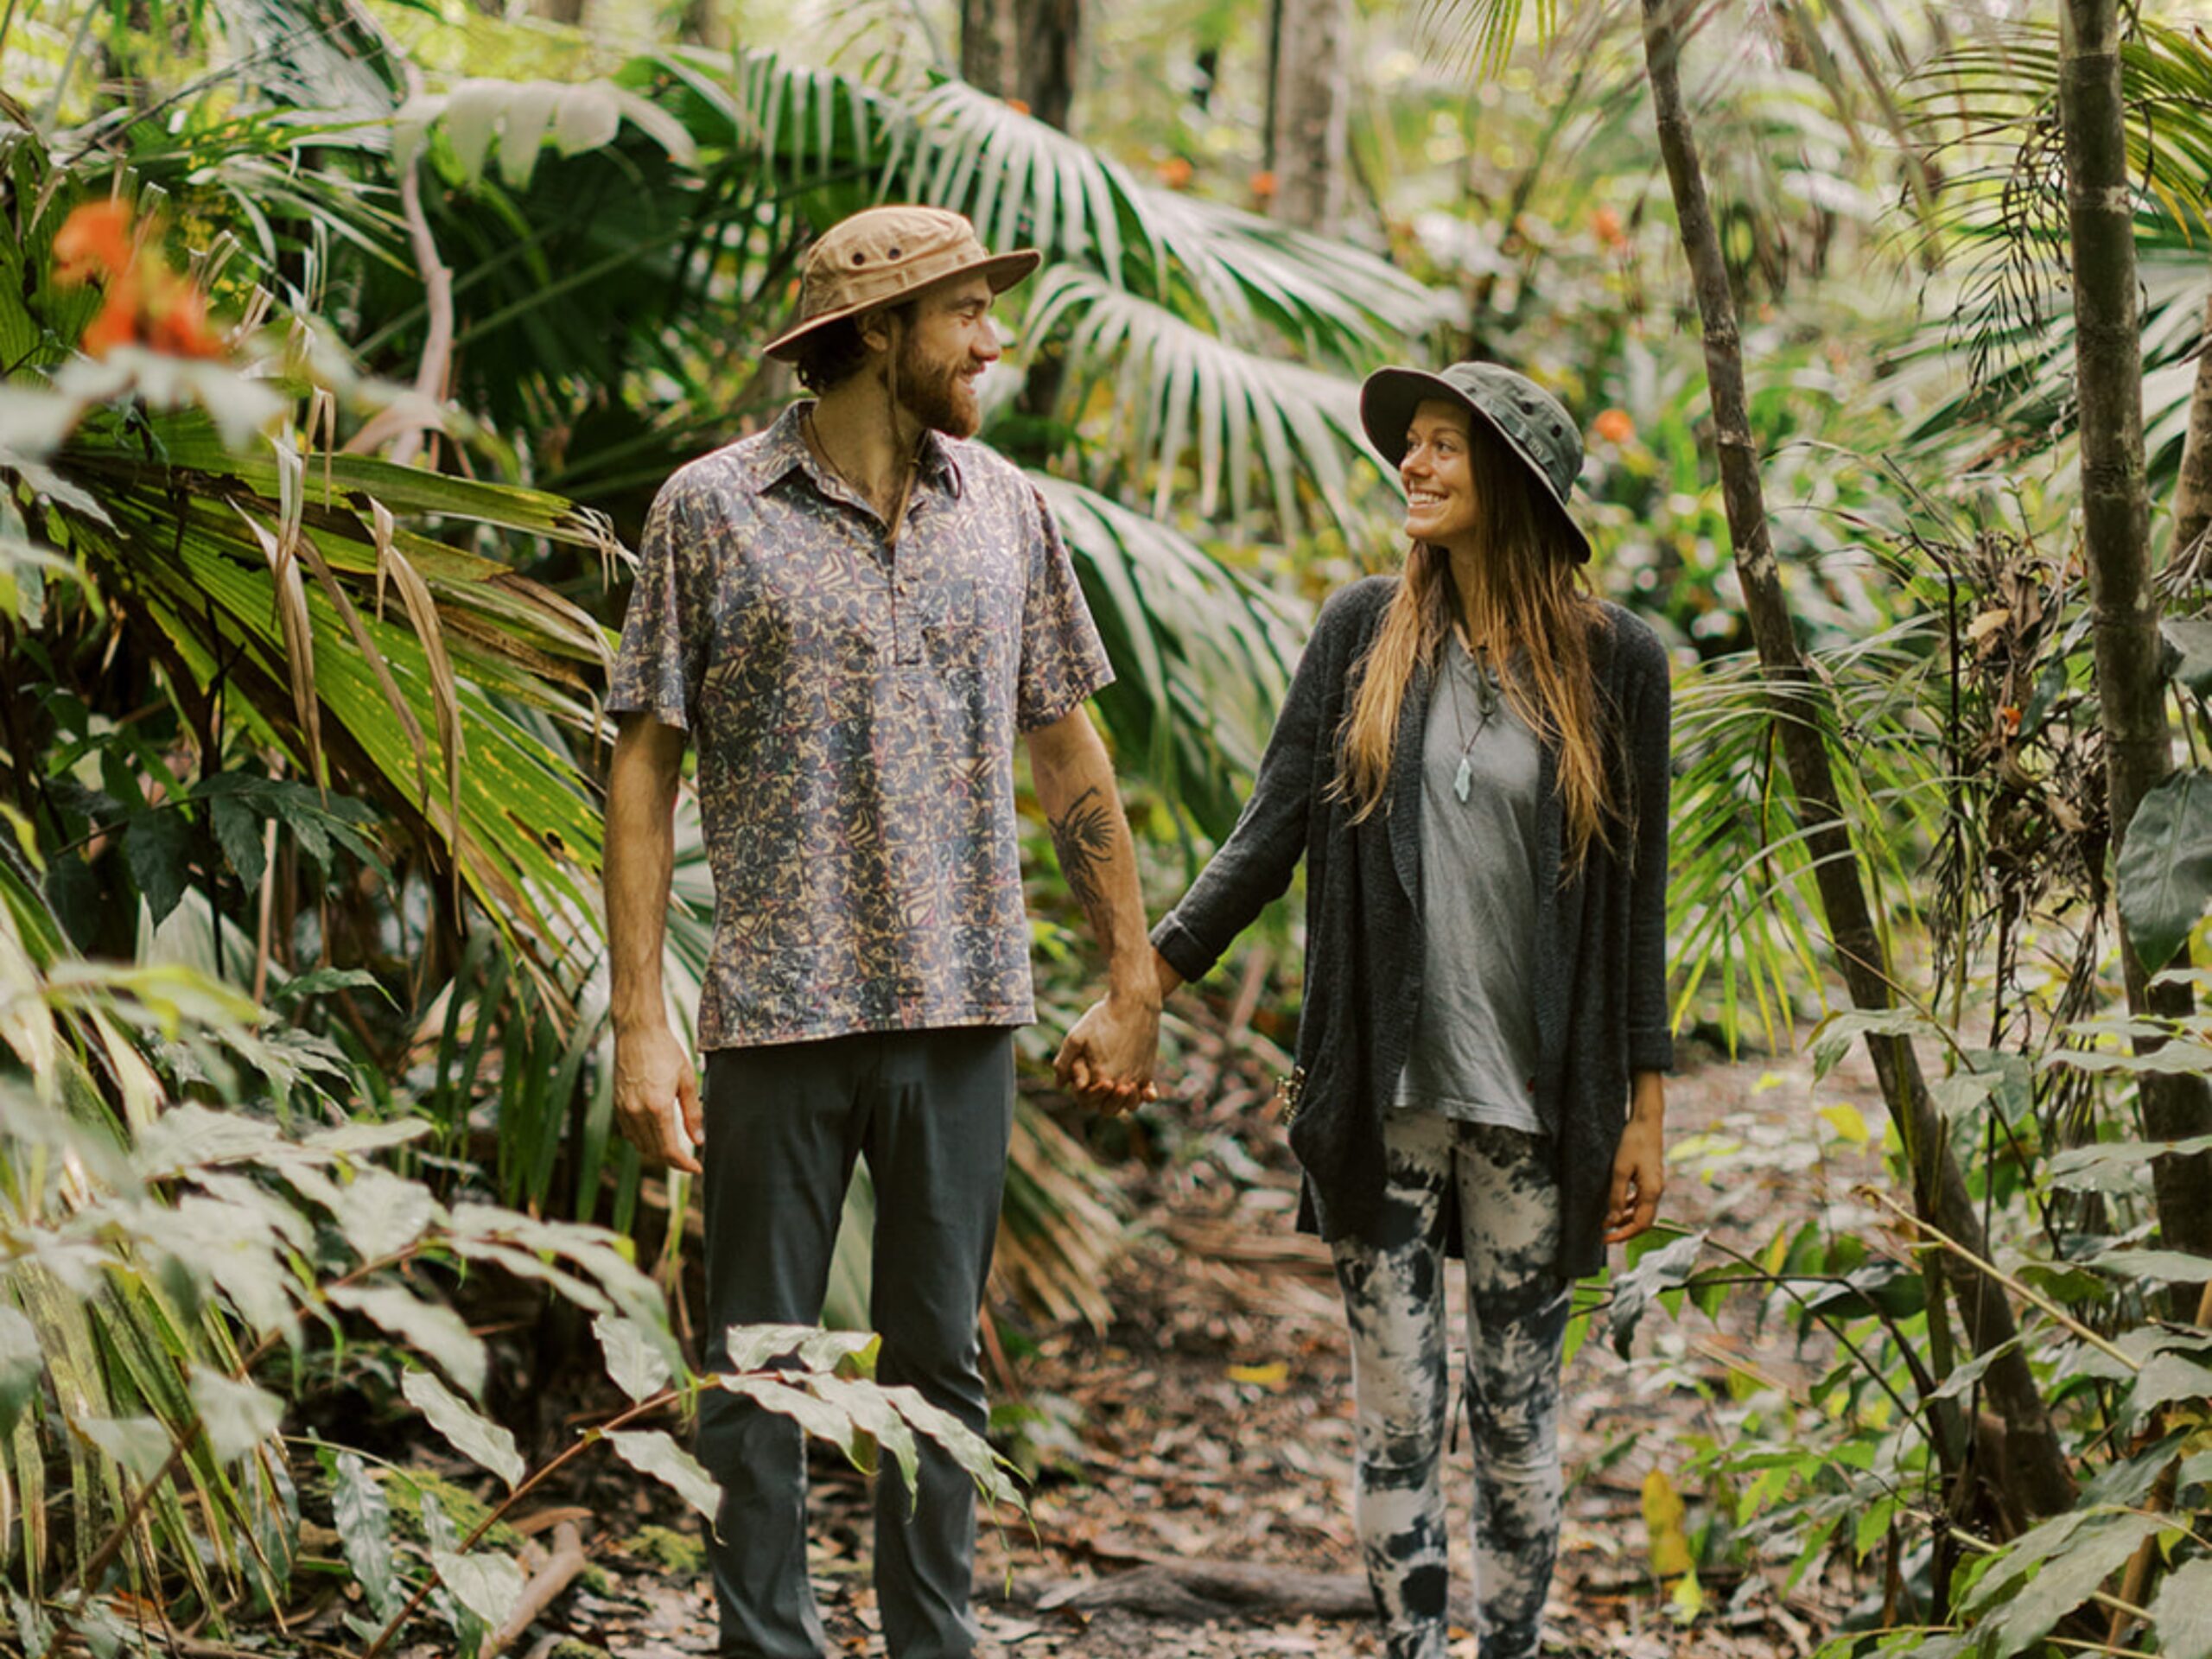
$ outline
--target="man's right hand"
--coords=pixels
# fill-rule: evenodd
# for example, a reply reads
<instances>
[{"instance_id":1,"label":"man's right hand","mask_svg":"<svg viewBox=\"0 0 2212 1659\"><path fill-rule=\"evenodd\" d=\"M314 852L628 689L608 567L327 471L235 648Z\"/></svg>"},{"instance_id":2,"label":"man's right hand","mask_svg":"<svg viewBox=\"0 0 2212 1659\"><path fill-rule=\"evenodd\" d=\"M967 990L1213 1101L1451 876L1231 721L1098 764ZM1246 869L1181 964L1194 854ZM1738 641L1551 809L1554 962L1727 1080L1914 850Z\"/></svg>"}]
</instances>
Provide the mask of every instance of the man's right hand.
<instances>
[{"instance_id":1,"label":"man's right hand","mask_svg":"<svg viewBox=\"0 0 2212 1659\"><path fill-rule=\"evenodd\" d=\"M648 1162L696 1174L702 1173L695 1151L703 1141L703 1118L696 1075L689 1054L664 1024L615 1035L614 1106L618 1128Z\"/></svg>"}]
</instances>

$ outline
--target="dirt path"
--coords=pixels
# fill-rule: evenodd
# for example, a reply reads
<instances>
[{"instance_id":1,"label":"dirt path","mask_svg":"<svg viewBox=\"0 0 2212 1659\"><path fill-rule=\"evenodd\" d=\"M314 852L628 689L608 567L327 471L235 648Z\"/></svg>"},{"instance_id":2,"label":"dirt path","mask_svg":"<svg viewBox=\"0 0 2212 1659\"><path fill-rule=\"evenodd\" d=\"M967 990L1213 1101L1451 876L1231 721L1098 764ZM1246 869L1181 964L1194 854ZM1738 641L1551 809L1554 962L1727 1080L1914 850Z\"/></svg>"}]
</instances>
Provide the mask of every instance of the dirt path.
<instances>
[{"instance_id":1,"label":"dirt path","mask_svg":"<svg viewBox=\"0 0 2212 1659\"><path fill-rule=\"evenodd\" d=\"M1038 1461L1031 1522L985 1531L979 1558L986 1659L1178 1659L1285 1653L1338 1659L1377 1653L1346 1511L1351 1442L1342 1317L1319 1248L1293 1232L1294 1184L1273 1115L1243 1110L1234 1122L1189 1106L1160 1109L1167 1155L1143 1181L1128 1249L1110 1283L1117 1318L1108 1330L1052 1332L1013 1362L1029 1455ZM1840 1569L1812 1573L1785 1599L1780 1570L1707 1575L1704 1611L1684 1628L1649 1572L1641 1497L1650 1471L1679 1471L1696 1440L1732 1432L1731 1370L1756 1387L1798 1391L1824 1368L1827 1353L1775 1320L1758 1330L1749 1304L1724 1308L1719 1325L1690 1310L1647 1318L1625 1363L1596 1330L1570 1365L1564 1451L1571 1488L1548 1651L1611 1659L1807 1655L1853 1595ZM1875 1220L1849 1193L1878 1169L1875 1154L1841 1131L1883 1122L1870 1077L1847 1065L1815 1090L1807 1061L1703 1065L1671 1081L1669 1218L1751 1251L1808 1219L1870 1233ZM599 1588L569 1596L546 1623L628 1659L712 1651L710 1607L688 1563L607 1553ZM1295 1570L1325 1612L1157 1619L1117 1608L1084 1609L1117 1574L1194 1561ZM880 1655L862 1483L848 1471L817 1459L812 1567L836 1653ZM1467 1452L1460 1446L1452 1465L1455 1584L1466 1586ZM1474 1638L1460 1634L1453 1659L1474 1659ZM683 1555L680 1542L655 1534L658 1554ZM1686 1483L1694 1528L1700 1495Z\"/></svg>"}]
</instances>

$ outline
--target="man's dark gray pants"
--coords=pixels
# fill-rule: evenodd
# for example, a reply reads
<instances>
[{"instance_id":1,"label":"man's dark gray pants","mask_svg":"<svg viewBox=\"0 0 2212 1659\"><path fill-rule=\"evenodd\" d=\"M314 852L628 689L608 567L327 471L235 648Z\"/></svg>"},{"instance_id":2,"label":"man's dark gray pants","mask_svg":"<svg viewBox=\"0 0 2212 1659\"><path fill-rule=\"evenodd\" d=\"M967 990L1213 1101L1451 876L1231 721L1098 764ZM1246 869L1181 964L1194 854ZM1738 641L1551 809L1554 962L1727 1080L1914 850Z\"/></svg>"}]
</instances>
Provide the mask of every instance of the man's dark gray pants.
<instances>
[{"instance_id":1,"label":"man's dark gray pants","mask_svg":"<svg viewBox=\"0 0 2212 1659\"><path fill-rule=\"evenodd\" d=\"M997 1225L1014 1090L1012 1031L1000 1027L963 1027L714 1051L709 1057L705 1096L704 1192L707 1362L718 1370L726 1357L722 1334L734 1323L813 1323L820 1314L843 1199L856 1158L867 1158L876 1196L872 1319L882 1339L878 1380L908 1385L980 1433L988 1419L976 1325ZM819 1659L825 1640L805 1568L804 1446L796 1423L718 1389L702 1395L697 1452L726 1494L710 1555L725 1659ZM945 1452L923 1437L917 1504L892 1470L878 1480L875 1579L885 1635L893 1659L951 1659L973 1653L977 1630L969 1606L975 1529L973 1484Z\"/></svg>"}]
</instances>

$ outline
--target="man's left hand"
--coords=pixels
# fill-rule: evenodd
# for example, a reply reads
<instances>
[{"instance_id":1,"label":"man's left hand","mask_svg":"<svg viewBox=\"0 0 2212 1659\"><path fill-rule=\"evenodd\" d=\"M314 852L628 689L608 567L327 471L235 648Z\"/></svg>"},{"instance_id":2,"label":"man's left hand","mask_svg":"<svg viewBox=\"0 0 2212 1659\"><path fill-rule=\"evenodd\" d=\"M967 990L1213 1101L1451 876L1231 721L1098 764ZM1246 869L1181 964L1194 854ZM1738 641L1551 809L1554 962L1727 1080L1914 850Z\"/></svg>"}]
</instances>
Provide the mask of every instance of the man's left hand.
<instances>
[{"instance_id":1,"label":"man's left hand","mask_svg":"<svg viewBox=\"0 0 2212 1659\"><path fill-rule=\"evenodd\" d=\"M1151 1079L1156 1056L1160 1007L1157 1000L1111 993L1092 1006L1071 1027L1055 1059L1055 1071L1059 1081L1085 1108L1110 1116L1127 1111L1158 1096Z\"/></svg>"}]
</instances>

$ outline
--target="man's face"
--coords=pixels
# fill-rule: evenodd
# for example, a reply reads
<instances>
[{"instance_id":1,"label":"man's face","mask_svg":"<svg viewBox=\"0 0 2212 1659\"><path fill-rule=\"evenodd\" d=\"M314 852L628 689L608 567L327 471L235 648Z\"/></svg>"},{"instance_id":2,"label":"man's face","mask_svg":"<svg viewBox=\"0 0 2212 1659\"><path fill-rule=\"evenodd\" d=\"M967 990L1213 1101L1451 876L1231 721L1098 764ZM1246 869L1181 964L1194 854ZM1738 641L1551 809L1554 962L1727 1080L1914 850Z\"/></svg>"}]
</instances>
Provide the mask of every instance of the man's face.
<instances>
[{"instance_id":1,"label":"man's face","mask_svg":"<svg viewBox=\"0 0 2212 1659\"><path fill-rule=\"evenodd\" d=\"M982 413L975 382L1001 352L989 314L995 296L988 283L977 276L948 283L921 295L899 346L895 366L899 403L927 428L958 438L970 437L980 429Z\"/></svg>"}]
</instances>

